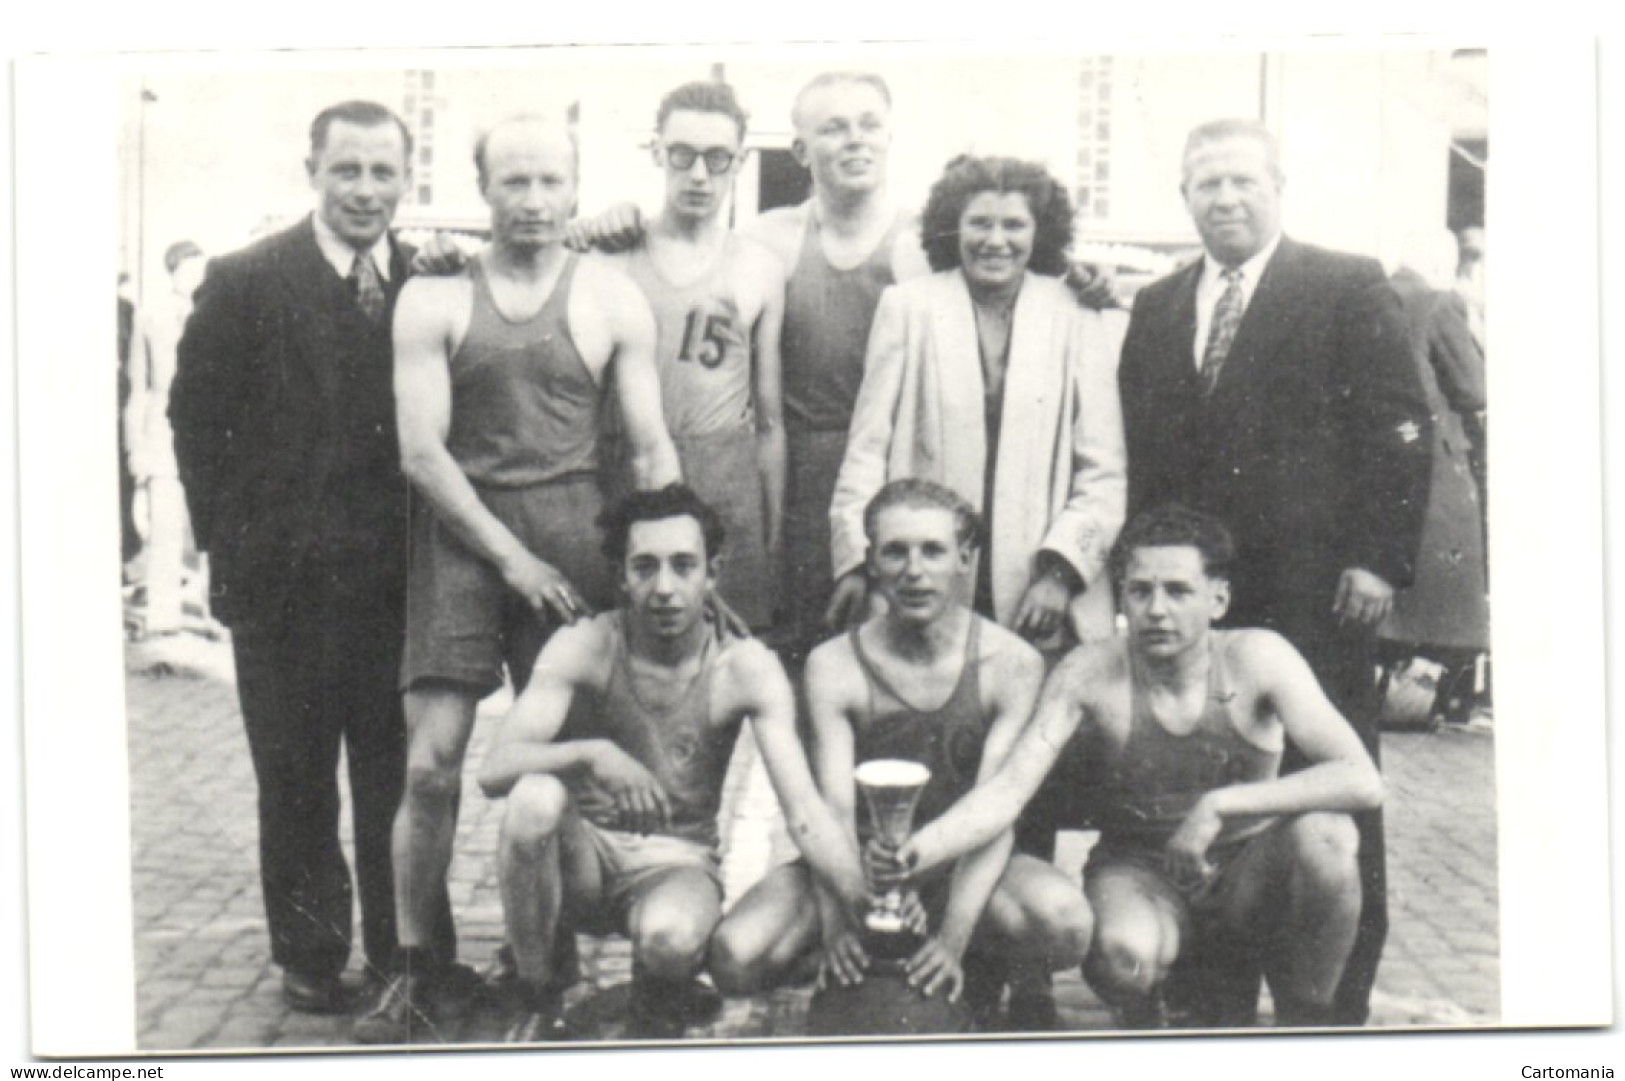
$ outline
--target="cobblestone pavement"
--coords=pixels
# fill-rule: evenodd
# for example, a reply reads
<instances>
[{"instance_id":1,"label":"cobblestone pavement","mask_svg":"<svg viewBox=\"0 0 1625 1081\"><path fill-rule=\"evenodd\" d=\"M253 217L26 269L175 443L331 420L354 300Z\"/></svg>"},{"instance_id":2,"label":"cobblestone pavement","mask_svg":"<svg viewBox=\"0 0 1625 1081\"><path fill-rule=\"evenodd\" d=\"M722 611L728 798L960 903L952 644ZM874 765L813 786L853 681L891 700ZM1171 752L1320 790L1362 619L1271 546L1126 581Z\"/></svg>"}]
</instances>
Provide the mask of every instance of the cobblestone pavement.
<instances>
[{"instance_id":1,"label":"cobblestone pavement","mask_svg":"<svg viewBox=\"0 0 1625 1081\"><path fill-rule=\"evenodd\" d=\"M126 650L138 1045L147 1050L349 1047L350 1019L293 1013L282 1003L280 973L269 961L256 862L255 786L232 684L229 646L187 634L133 644ZM1493 738L1487 725L1384 736L1392 928L1373 1003L1374 1026L1456 1026L1494 1023L1500 1008ZM482 968L503 935L494 856L500 804L481 798L469 781L450 876L463 960ZM724 879L729 904L791 849L751 740L741 739L724 800ZM581 938L585 980L568 998L573 1021L604 1039L618 1038L631 966L624 940ZM810 992L802 989L728 1001L714 1025L690 1031L695 1038L740 1039L800 1036ZM1056 976L1056 996L1066 1027L1081 1031L1109 1029L1111 1019L1075 971ZM483 1043L501 1038L502 1008L492 1003L463 1022L458 1040ZM484 704L468 755L467 772L472 778L505 703L499 697ZM1072 870L1081 865L1090 835L1064 833L1058 862ZM346 979L359 985L358 959Z\"/></svg>"}]
</instances>

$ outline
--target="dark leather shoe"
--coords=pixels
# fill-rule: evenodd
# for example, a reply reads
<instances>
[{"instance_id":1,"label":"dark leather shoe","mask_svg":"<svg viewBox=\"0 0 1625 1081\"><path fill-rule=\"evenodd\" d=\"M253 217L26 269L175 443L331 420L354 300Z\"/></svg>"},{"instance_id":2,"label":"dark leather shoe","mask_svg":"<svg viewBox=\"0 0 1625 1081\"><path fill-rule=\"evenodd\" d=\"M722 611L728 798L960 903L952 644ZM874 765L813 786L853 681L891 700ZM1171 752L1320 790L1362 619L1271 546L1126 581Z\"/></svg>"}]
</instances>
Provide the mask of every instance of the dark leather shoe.
<instances>
[{"instance_id":1,"label":"dark leather shoe","mask_svg":"<svg viewBox=\"0 0 1625 1081\"><path fill-rule=\"evenodd\" d=\"M552 976L549 981L549 990L563 993L584 980L575 934L561 934L555 945ZM505 943L497 947L489 964L481 975L485 987L500 994L510 992L518 981L517 961L510 945Z\"/></svg>"},{"instance_id":2,"label":"dark leather shoe","mask_svg":"<svg viewBox=\"0 0 1625 1081\"><path fill-rule=\"evenodd\" d=\"M1039 1033L1059 1031L1062 1027L1059 1012L1052 992L1043 993L1033 989L1018 995L1013 991L1006 1009L1005 1031L1013 1033Z\"/></svg>"},{"instance_id":3,"label":"dark leather shoe","mask_svg":"<svg viewBox=\"0 0 1625 1081\"><path fill-rule=\"evenodd\" d=\"M438 971L429 987L427 1001L435 1017L448 1023L462 1022L479 1006L485 987L482 977L469 966L461 963L453 963Z\"/></svg>"},{"instance_id":4,"label":"dark leather shoe","mask_svg":"<svg viewBox=\"0 0 1625 1081\"><path fill-rule=\"evenodd\" d=\"M444 1042L428 1010L428 981L424 974L412 970L393 976L373 1008L356 1021L353 1034L356 1041L365 1044L405 1044L418 1041Z\"/></svg>"},{"instance_id":5,"label":"dark leather shoe","mask_svg":"<svg viewBox=\"0 0 1625 1081\"><path fill-rule=\"evenodd\" d=\"M689 1027L708 1025L716 1019L722 1009L722 998L712 987L698 981L673 984L667 981L646 981L634 976L631 999L625 1035L630 1039L671 1040L682 1038Z\"/></svg>"},{"instance_id":6,"label":"dark leather shoe","mask_svg":"<svg viewBox=\"0 0 1625 1081\"><path fill-rule=\"evenodd\" d=\"M318 1014L340 1014L348 1011L348 1002L340 979L335 975L315 975L286 969L283 978L283 997L288 1006L295 1011Z\"/></svg>"},{"instance_id":7,"label":"dark leather shoe","mask_svg":"<svg viewBox=\"0 0 1625 1081\"><path fill-rule=\"evenodd\" d=\"M527 1003L506 1031L502 1041L515 1044L531 1044L573 1041L578 1035L565 1019L561 996L553 992L538 993L526 994Z\"/></svg>"}]
</instances>

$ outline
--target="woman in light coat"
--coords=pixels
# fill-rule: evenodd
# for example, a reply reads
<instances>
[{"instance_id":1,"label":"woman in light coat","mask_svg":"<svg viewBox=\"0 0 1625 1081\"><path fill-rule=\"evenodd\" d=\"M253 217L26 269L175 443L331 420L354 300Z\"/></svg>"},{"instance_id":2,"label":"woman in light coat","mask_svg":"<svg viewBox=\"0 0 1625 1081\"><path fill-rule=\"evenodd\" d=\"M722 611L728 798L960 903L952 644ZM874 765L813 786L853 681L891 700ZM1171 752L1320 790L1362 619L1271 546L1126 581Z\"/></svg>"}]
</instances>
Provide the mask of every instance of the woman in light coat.
<instances>
[{"instance_id":1,"label":"woman in light coat","mask_svg":"<svg viewBox=\"0 0 1625 1081\"><path fill-rule=\"evenodd\" d=\"M1124 447L1115 369L1125 316L1081 309L1061 280L1071 237L1071 207L1064 188L1039 166L1009 159L959 157L932 188L921 226L932 275L890 287L881 299L871 332L862 384L831 509L833 571L838 581L829 620L840 627L862 615L866 593L864 507L885 482L913 475L951 487L983 512L989 536L979 559L975 607L1052 652L1068 642L1111 633L1113 606L1105 563L1125 509Z\"/></svg>"}]
</instances>

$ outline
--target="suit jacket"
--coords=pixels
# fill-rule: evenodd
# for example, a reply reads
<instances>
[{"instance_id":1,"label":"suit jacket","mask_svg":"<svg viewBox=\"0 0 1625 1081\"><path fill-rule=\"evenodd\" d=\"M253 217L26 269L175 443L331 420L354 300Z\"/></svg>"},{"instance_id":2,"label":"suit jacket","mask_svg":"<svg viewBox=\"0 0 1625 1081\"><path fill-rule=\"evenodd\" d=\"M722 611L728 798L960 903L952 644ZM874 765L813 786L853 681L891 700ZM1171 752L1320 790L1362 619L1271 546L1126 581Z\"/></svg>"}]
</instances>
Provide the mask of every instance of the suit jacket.
<instances>
[{"instance_id":1,"label":"suit jacket","mask_svg":"<svg viewBox=\"0 0 1625 1081\"><path fill-rule=\"evenodd\" d=\"M1398 588L1411 582L1428 491L1431 425L1397 298L1375 260L1323 250L1283 238L1261 277L1212 394L1203 398L1194 357L1199 261L1145 288L1136 299L1118 373L1129 457L1129 514L1176 501L1223 518L1236 538L1231 623L1287 628L1289 637L1330 626L1337 580L1343 569L1362 566Z\"/></svg>"},{"instance_id":2,"label":"suit jacket","mask_svg":"<svg viewBox=\"0 0 1625 1081\"><path fill-rule=\"evenodd\" d=\"M404 589L407 486L399 468L392 384L391 319L395 300L408 273L411 250L393 242L384 319L376 325L361 312L347 283L321 255L310 217L290 229L211 262L179 348L170 406L177 456L198 546L210 553L213 611L228 624L278 616L287 602L290 582L318 556L327 581L363 596L398 596Z\"/></svg>"},{"instance_id":3,"label":"suit jacket","mask_svg":"<svg viewBox=\"0 0 1625 1081\"><path fill-rule=\"evenodd\" d=\"M1112 325L1113 314L1082 310L1058 280L1028 273L1015 306L989 526L993 540L991 577L996 618L1008 625L1033 574L1036 554L1042 548L1062 557L1089 587L1072 609L1074 628L1080 635L1104 633L1111 625L1111 593L1102 570L1124 515L1123 433L1113 377L1119 336ZM871 330L864 375L831 508L833 570L837 577L862 563L867 547L862 515L869 500L888 480L914 476L942 483L983 509L987 447L983 379L971 299L963 275L955 269L891 286L882 296Z\"/></svg>"}]
</instances>

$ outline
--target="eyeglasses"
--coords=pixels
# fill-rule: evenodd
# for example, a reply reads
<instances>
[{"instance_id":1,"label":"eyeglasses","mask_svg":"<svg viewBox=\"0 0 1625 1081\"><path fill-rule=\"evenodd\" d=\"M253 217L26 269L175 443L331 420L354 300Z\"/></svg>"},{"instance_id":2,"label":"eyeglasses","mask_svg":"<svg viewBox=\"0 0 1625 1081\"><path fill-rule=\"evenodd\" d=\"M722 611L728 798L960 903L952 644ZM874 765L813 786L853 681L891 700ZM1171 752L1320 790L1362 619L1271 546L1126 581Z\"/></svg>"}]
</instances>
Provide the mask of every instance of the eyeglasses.
<instances>
[{"instance_id":1,"label":"eyeglasses","mask_svg":"<svg viewBox=\"0 0 1625 1081\"><path fill-rule=\"evenodd\" d=\"M707 172L712 176L724 174L730 169L738 156L732 151L721 147L714 147L701 151L694 147L680 143L675 143L664 146L665 157L670 166L679 171L690 170L697 159L703 158Z\"/></svg>"}]
</instances>

